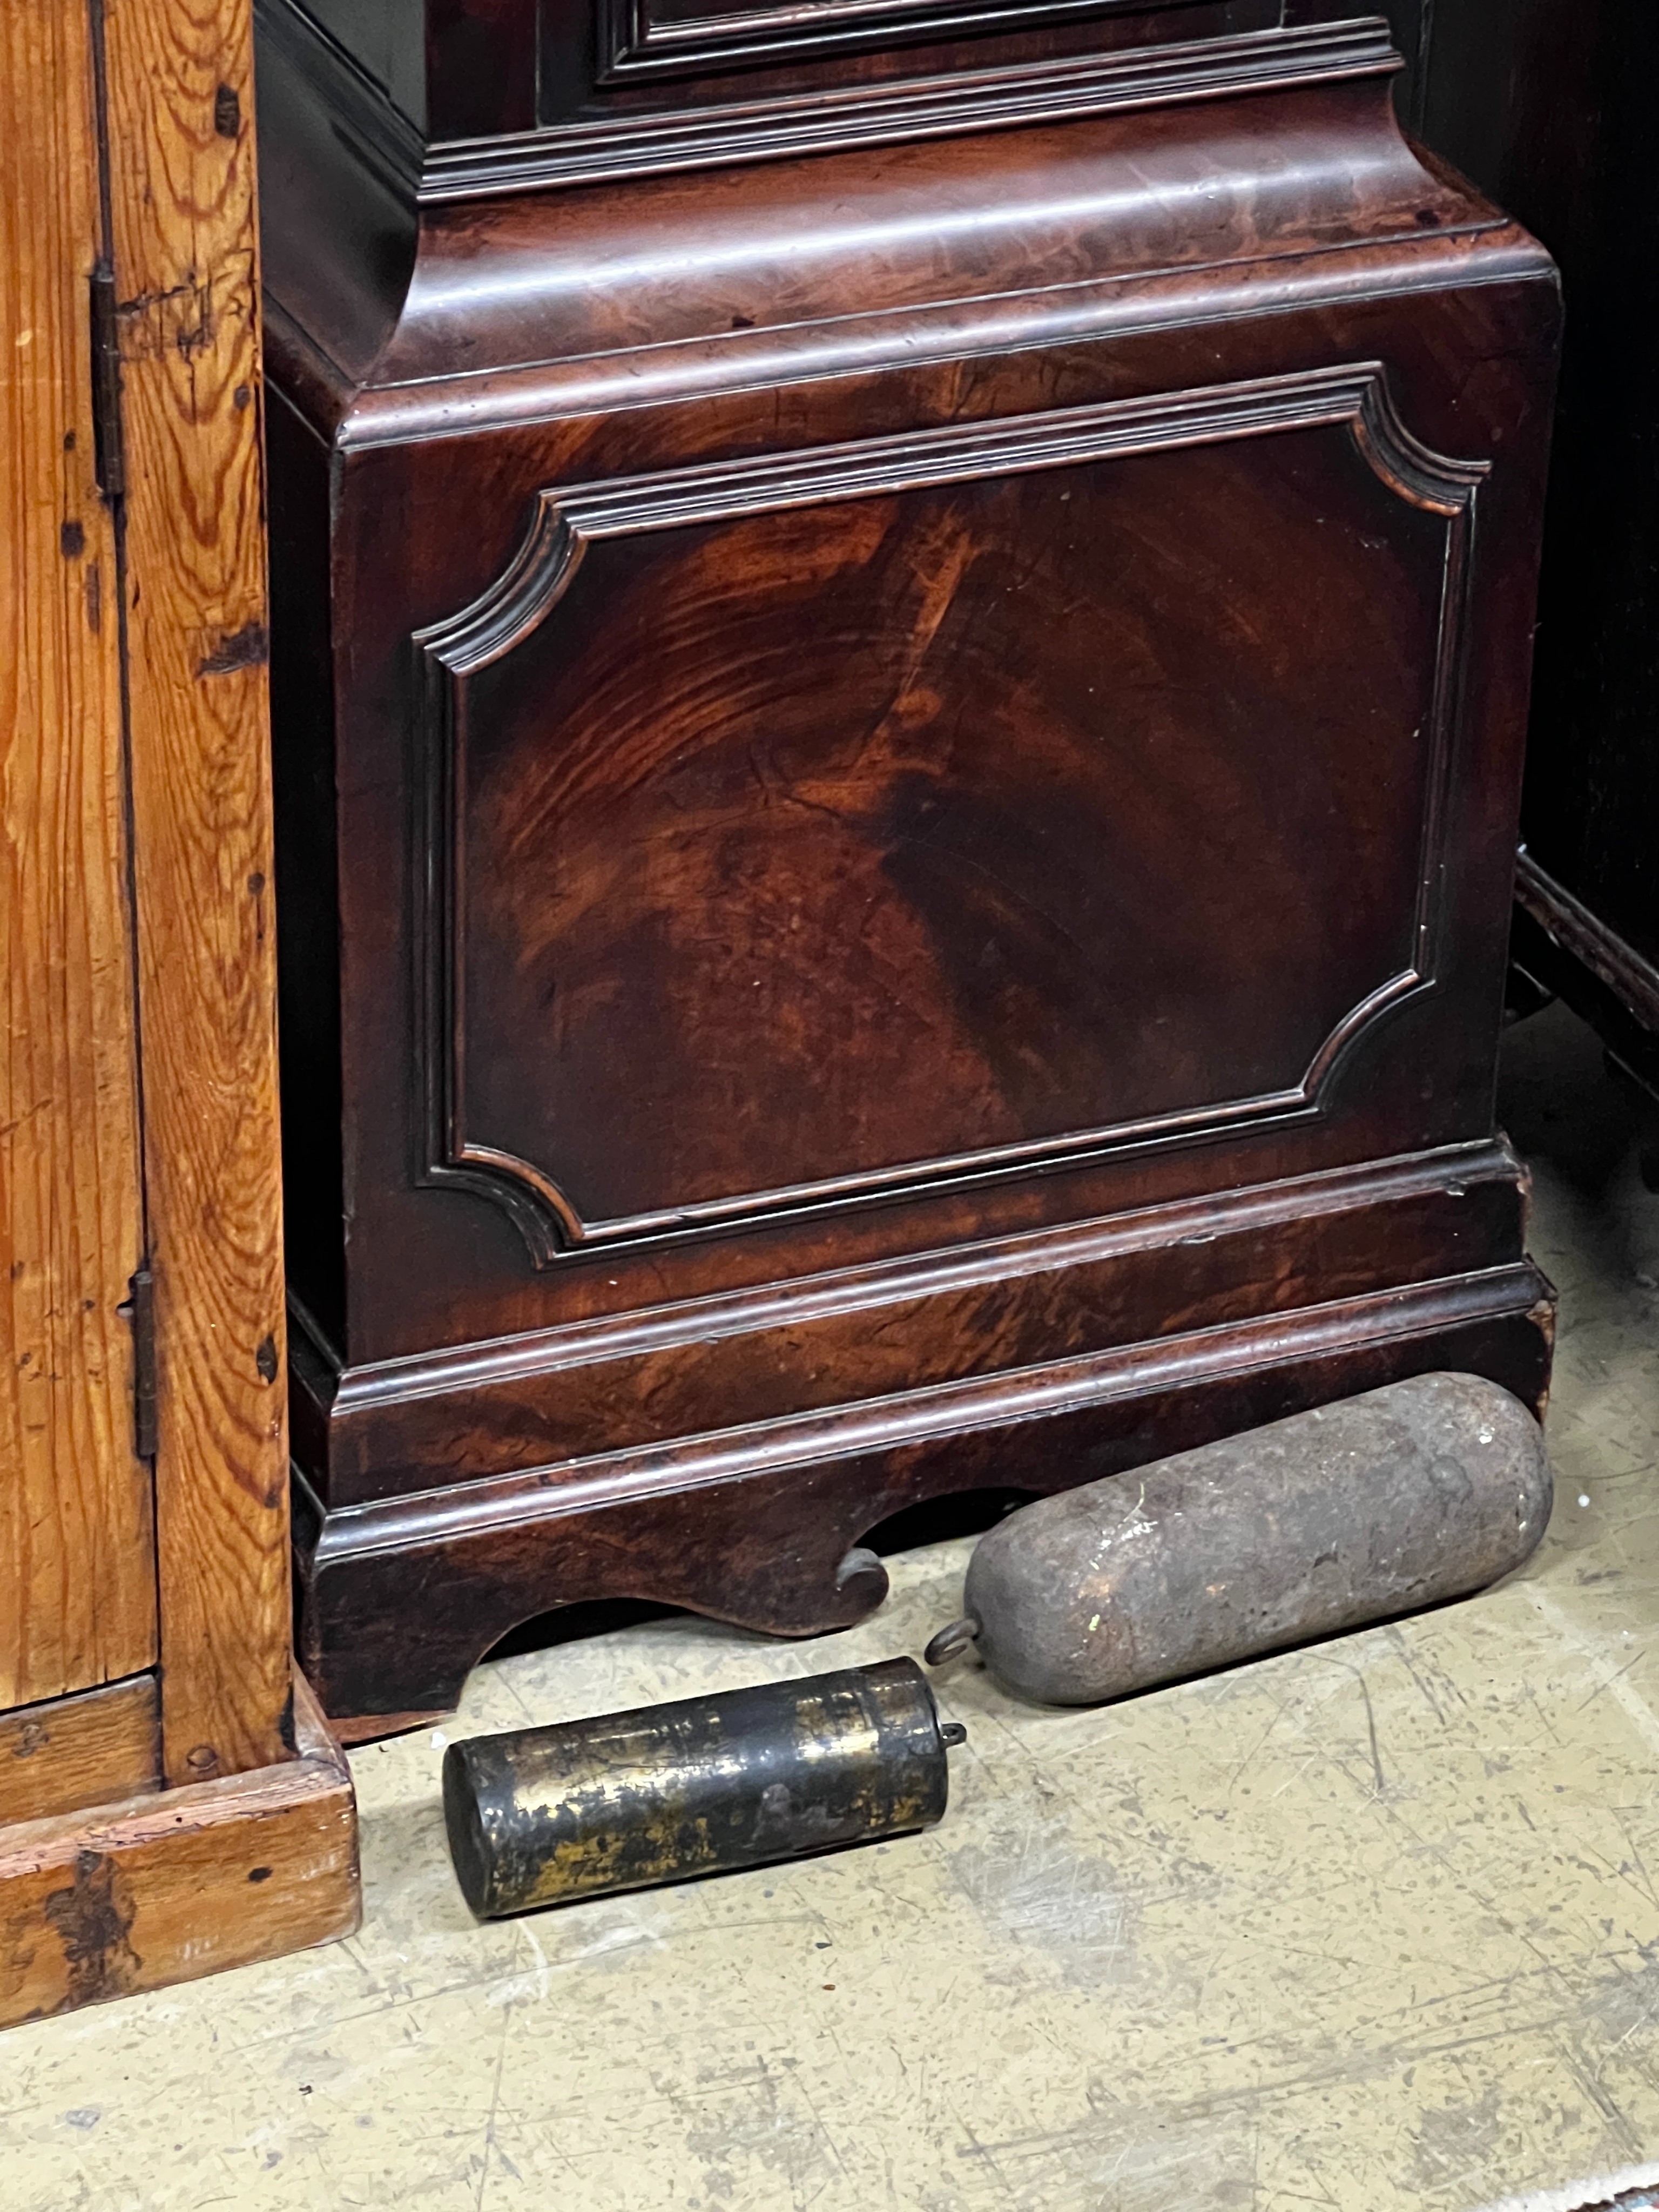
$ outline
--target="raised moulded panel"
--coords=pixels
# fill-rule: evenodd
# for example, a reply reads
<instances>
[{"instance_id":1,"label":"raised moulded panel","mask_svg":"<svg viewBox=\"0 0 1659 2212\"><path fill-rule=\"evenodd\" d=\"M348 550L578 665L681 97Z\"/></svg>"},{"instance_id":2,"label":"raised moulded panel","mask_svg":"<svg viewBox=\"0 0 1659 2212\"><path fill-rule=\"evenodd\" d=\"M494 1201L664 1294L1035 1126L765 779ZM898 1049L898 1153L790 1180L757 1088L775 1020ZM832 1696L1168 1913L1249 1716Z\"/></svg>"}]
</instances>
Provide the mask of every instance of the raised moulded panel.
<instances>
[{"instance_id":1,"label":"raised moulded panel","mask_svg":"<svg viewBox=\"0 0 1659 2212\"><path fill-rule=\"evenodd\" d=\"M1432 985L1443 793L1454 764L1460 624L1480 465L1429 455L1395 421L1380 368L1365 365L545 491L510 570L471 609L422 634L425 888L418 927L423 1181L467 1185L509 1209L539 1265L575 1243L648 1237L1318 1112L1337 1061L1391 1005Z\"/></svg>"},{"instance_id":2,"label":"raised moulded panel","mask_svg":"<svg viewBox=\"0 0 1659 2212\"><path fill-rule=\"evenodd\" d=\"M731 0L597 0L598 85L603 86L661 76L705 74L752 65L787 66L866 47L1036 30L1058 22L1110 16L1153 17L1183 0L754 0L733 6Z\"/></svg>"}]
</instances>

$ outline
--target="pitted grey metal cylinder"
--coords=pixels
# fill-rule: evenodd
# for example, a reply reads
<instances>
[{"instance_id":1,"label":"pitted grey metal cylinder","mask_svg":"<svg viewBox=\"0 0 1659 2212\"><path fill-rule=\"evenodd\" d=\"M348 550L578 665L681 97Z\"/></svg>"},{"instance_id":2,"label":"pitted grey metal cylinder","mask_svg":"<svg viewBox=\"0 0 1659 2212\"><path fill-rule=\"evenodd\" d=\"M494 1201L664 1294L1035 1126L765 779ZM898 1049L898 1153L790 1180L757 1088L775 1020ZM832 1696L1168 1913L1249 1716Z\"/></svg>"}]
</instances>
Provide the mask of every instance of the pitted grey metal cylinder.
<instances>
[{"instance_id":1,"label":"pitted grey metal cylinder","mask_svg":"<svg viewBox=\"0 0 1659 2212\"><path fill-rule=\"evenodd\" d=\"M1030 1699L1067 1705L1098 1703L1438 1603L1480 1589L1523 1563L1540 1540L1553 1504L1553 1485L1540 1425L1510 1393L1474 1375L1431 1372L1044 1499L1015 1514L981 1540L967 1573L964 1620L935 1638L927 1656L937 1662L971 1638L998 1679Z\"/></svg>"}]
</instances>

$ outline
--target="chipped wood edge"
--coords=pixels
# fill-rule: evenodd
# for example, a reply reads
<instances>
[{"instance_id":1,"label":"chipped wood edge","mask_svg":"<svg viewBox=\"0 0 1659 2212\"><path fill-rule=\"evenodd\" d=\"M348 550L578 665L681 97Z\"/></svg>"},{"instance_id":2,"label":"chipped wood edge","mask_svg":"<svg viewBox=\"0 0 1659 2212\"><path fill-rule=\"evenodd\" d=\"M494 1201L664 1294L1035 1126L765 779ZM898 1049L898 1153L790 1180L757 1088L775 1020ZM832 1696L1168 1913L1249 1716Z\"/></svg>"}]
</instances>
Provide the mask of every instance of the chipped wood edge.
<instances>
[{"instance_id":1,"label":"chipped wood edge","mask_svg":"<svg viewBox=\"0 0 1659 2212\"><path fill-rule=\"evenodd\" d=\"M349 1770L302 1677L295 1676L295 1757L280 1765L0 1830L0 2026L9 2026L269 1959L352 1933L361 1920L356 1802Z\"/></svg>"}]
</instances>

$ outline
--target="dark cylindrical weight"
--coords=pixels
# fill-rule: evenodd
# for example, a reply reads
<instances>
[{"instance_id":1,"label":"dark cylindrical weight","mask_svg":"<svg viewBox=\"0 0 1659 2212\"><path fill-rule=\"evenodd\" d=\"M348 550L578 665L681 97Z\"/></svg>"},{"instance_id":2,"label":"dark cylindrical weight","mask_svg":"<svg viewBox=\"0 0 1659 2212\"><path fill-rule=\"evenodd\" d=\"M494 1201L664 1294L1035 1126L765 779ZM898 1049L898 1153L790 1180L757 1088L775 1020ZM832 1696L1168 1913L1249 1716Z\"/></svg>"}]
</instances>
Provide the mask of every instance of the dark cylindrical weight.
<instances>
[{"instance_id":1,"label":"dark cylindrical weight","mask_svg":"<svg viewBox=\"0 0 1659 2212\"><path fill-rule=\"evenodd\" d=\"M936 1660L973 1635L988 1667L1008 1686L1033 1699L1065 1705L1097 1703L1431 1605L1480 1588L1526 1560L1542 1536L1553 1497L1540 1426L1510 1393L1474 1375L1436 1373L1400 1382L1044 1499L1018 1512L983 1537L969 1564L963 1623L936 1638L927 1655Z\"/></svg>"},{"instance_id":2,"label":"dark cylindrical weight","mask_svg":"<svg viewBox=\"0 0 1659 2212\"><path fill-rule=\"evenodd\" d=\"M947 1745L963 1740L960 1727L941 1726L927 1680L913 1660L902 1660L453 1744L444 1756L443 1793L449 1842L460 1887L480 1918L769 1863L925 1827L942 1818L948 1797Z\"/></svg>"}]
</instances>

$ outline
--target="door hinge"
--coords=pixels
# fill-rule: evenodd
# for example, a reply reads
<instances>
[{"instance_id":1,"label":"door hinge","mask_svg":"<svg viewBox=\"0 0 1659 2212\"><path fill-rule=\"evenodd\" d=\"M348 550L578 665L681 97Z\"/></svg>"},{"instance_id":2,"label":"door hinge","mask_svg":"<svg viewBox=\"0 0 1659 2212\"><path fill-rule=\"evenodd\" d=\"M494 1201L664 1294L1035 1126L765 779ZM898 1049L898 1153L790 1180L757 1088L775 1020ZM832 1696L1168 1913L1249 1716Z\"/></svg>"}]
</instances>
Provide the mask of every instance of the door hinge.
<instances>
[{"instance_id":1,"label":"door hinge","mask_svg":"<svg viewBox=\"0 0 1659 2212\"><path fill-rule=\"evenodd\" d=\"M134 1356L134 1449L139 1458L154 1458L158 1449L157 1418L157 1373L153 1272L146 1261L131 1278L129 1299L123 1309L132 1325Z\"/></svg>"},{"instance_id":2,"label":"door hinge","mask_svg":"<svg viewBox=\"0 0 1659 2212\"><path fill-rule=\"evenodd\" d=\"M105 499L112 501L123 495L125 489L124 455L120 407L121 390L118 316L114 270L107 259L100 257L90 277L92 361L96 476Z\"/></svg>"}]
</instances>

